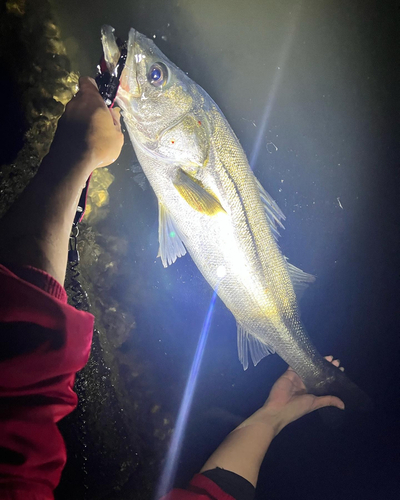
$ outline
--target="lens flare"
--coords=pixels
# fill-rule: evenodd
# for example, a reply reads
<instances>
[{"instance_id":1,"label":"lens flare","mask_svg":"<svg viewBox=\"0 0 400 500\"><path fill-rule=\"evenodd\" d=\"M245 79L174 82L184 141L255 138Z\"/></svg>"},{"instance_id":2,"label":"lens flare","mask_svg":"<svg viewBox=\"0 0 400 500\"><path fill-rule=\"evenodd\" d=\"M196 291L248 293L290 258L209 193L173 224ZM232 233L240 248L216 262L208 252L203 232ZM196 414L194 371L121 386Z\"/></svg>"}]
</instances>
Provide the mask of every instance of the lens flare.
<instances>
[{"instance_id":1,"label":"lens flare","mask_svg":"<svg viewBox=\"0 0 400 500\"><path fill-rule=\"evenodd\" d=\"M207 339L217 295L218 285L214 290L205 320L201 332L192 365L179 411L173 436L172 437L165 464L158 489L156 499L159 499L171 489L175 478L179 458L188 419L191 407L203 355Z\"/></svg>"},{"instance_id":2,"label":"lens flare","mask_svg":"<svg viewBox=\"0 0 400 500\"><path fill-rule=\"evenodd\" d=\"M301 3L294 11L289 22L288 35L283 44L280 53L278 61L279 65L276 70L266 101L266 103L252 151L250 156L249 163L253 171L261 150L261 146L265 138L265 134L272 108L275 102L278 88L280 84L284 68L286 64L294 38L297 24L300 15ZM276 150L278 149L275 145Z\"/></svg>"}]
</instances>

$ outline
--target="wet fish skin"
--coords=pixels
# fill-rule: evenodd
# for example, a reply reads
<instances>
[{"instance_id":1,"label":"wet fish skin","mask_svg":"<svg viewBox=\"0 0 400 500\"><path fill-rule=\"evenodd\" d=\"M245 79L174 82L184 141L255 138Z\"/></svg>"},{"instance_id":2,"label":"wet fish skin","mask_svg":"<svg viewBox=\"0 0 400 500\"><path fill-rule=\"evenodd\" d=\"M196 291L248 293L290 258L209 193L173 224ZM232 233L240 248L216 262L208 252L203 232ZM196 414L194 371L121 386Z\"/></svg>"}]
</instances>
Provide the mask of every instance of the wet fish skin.
<instances>
[{"instance_id":1,"label":"wet fish skin","mask_svg":"<svg viewBox=\"0 0 400 500\"><path fill-rule=\"evenodd\" d=\"M241 363L247 368L249 351L254 365L270 352L276 352L299 374L309 391L315 394L333 394L342 398L347 406L366 406L367 396L340 371L320 355L309 338L301 322L294 288L302 288L314 278L291 265L279 250L276 239L284 216L275 203L260 185L251 170L244 152L237 138L221 111L208 94L165 56L150 39L131 28L129 35L127 59L116 101L120 107L137 157L159 201L159 227L160 255L164 266L170 265L187 250L205 278L214 289L218 286L218 294L235 317L238 325L238 346ZM102 33L104 55L111 54L116 59L113 29L107 26ZM164 83L155 82L152 76L158 77L159 71L166 77ZM221 269L226 274L221 279Z\"/></svg>"}]
</instances>

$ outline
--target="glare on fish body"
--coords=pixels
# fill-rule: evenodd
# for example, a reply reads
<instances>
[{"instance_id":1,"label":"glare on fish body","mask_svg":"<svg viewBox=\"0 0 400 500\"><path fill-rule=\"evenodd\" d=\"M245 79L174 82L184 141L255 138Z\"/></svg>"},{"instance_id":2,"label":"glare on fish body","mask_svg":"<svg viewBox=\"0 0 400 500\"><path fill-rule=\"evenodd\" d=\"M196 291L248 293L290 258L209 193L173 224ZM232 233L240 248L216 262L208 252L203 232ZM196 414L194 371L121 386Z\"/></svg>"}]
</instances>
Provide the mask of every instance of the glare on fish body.
<instances>
[{"instance_id":1,"label":"glare on fish body","mask_svg":"<svg viewBox=\"0 0 400 500\"><path fill-rule=\"evenodd\" d=\"M221 278L225 277L226 273L226 269L225 266L222 265L217 268L217 275L220 279Z\"/></svg>"}]
</instances>

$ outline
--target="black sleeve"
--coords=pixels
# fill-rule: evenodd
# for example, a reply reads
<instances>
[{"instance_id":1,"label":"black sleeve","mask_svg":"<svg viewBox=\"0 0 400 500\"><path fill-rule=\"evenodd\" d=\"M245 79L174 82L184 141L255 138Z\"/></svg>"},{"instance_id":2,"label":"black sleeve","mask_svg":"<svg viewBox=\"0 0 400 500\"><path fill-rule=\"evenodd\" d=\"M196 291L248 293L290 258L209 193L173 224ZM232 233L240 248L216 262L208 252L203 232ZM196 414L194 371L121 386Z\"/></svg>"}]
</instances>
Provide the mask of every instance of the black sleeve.
<instances>
[{"instance_id":1,"label":"black sleeve","mask_svg":"<svg viewBox=\"0 0 400 500\"><path fill-rule=\"evenodd\" d=\"M235 498L235 500L253 500L255 495L255 487L247 480L241 476L228 470L222 469L217 467L217 468L203 472L202 474L213 481L215 483L226 493Z\"/></svg>"}]
</instances>

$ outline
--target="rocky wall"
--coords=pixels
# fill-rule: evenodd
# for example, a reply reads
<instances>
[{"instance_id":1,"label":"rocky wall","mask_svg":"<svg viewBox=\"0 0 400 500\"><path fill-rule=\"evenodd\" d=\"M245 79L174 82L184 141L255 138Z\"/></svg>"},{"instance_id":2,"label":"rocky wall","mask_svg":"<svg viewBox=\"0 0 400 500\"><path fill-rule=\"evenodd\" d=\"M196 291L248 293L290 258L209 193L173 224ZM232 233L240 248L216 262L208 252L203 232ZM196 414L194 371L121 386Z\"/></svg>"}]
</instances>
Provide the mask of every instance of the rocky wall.
<instances>
[{"instance_id":1,"label":"rocky wall","mask_svg":"<svg viewBox=\"0 0 400 500\"><path fill-rule=\"evenodd\" d=\"M60 428L65 438L69 457L60 485L56 491L56 499L149 499L153 494L168 439L172 432L170 416L165 414L157 400L150 361L144 361L136 347L135 336L140 336L135 327L135 321L126 302L121 304L115 291L118 283L127 273L126 248L128 244L105 225L98 225L108 217L109 188L114 178L107 168L96 172L92 179L86 220L80 226L79 246L81 257L79 280L87 294L87 300L82 300L81 308L88 309L97 317L91 356L86 368L77 375L76 388L79 398L79 405L76 411L61 423ZM0 8L0 59L3 75L0 87L4 104L2 121L9 133L6 146L0 155L0 215L4 213L29 182L49 148L59 117L77 89L78 75L73 72L49 0L8 0Z\"/></svg>"}]
</instances>

